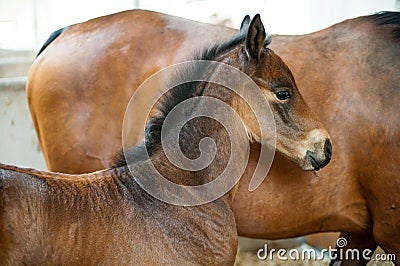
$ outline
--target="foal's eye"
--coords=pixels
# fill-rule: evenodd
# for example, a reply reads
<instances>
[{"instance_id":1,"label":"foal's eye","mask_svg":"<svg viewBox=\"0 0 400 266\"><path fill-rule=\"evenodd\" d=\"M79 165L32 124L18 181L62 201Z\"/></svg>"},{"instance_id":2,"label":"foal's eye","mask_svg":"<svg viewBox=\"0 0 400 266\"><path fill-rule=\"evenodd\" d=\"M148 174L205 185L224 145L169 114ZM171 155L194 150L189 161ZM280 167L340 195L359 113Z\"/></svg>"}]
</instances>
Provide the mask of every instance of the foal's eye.
<instances>
[{"instance_id":1,"label":"foal's eye","mask_svg":"<svg viewBox=\"0 0 400 266\"><path fill-rule=\"evenodd\" d=\"M289 91L287 90L282 90L275 93L275 94L277 98L278 99L282 101L289 99L291 96Z\"/></svg>"}]
</instances>

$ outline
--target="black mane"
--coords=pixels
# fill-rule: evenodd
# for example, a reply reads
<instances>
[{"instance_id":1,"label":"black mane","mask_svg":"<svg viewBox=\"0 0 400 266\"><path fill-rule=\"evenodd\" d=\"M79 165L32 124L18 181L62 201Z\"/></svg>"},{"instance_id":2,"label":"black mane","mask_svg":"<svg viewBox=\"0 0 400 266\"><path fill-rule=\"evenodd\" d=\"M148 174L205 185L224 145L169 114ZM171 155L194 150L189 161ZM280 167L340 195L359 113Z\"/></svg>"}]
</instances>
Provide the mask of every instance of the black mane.
<instances>
[{"instance_id":1,"label":"black mane","mask_svg":"<svg viewBox=\"0 0 400 266\"><path fill-rule=\"evenodd\" d=\"M201 82L188 82L175 87L164 94L156 105L158 115L154 117L147 123L145 131L145 141L124 151L129 153L129 157L136 158L134 154L141 154L140 150L147 149L147 152L150 156L161 141L161 131L163 123L167 115L175 106L189 98L202 95L204 86L201 86ZM193 60L204 60L217 61L218 58L235 47L244 42L246 35L240 33L229 40L222 43L212 45L212 46L204 49L193 58ZM116 157L113 167L119 167L127 164L123 150L121 150ZM197 69L187 69L177 74L177 80L190 80L191 73Z\"/></svg>"},{"instance_id":2,"label":"black mane","mask_svg":"<svg viewBox=\"0 0 400 266\"><path fill-rule=\"evenodd\" d=\"M384 11L385 12L381 12L371 15L371 18L375 21L378 26L388 25L395 26L392 30L393 33L395 38L400 40L400 12Z\"/></svg>"}]
</instances>

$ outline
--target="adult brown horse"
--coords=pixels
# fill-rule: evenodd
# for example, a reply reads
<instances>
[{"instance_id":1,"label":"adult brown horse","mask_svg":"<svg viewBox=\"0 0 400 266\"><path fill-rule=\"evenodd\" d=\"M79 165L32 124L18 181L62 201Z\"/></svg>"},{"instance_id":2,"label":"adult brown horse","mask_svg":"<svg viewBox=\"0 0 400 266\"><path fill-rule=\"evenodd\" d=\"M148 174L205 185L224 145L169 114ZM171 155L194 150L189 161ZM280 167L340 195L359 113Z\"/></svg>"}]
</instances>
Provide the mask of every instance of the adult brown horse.
<instances>
[{"instance_id":1,"label":"adult brown horse","mask_svg":"<svg viewBox=\"0 0 400 266\"><path fill-rule=\"evenodd\" d=\"M347 247L375 249L378 243L387 252L400 256L400 212L399 145L400 141L398 111L400 75L400 14L393 11L349 20L321 31L301 36L275 36L272 46L288 63L293 71L305 100L326 124L335 145L335 155L329 167L317 173L305 172L278 153L266 181L254 192L248 192L248 184L258 156L259 146L254 143L247 172L241 180L234 206L239 235L252 237L273 239L297 236L315 232L340 231L348 241ZM189 53L209 43L234 34L234 30L200 23L153 12L136 10L100 18L66 28L48 46L35 61L30 72L27 88L29 106L49 169L73 173L91 171L109 166L115 152L121 147L121 129L124 110L133 91L151 74L168 65L182 60Z\"/></svg>"},{"instance_id":2,"label":"adult brown horse","mask_svg":"<svg viewBox=\"0 0 400 266\"><path fill-rule=\"evenodd\" d=\"M203 52L198 59L203 61L179 71L178 77L172 77L172 84L180 84L165 93L156 104L156 116L151 119L147 126L145 142L125 151L125 157L130 159L128 166L126 161L119 162L114 168L89 174L73 175L45 172L0 165L0 261L6 265L30 264L35 265L75 264L152 265L232 265L237 251L237 232L232 207L236 173L238 180L248 164L244 147L249 147L251 141L263 139L263 128L259 128L239 95L247 94L248 103L262 99L268 102L275 114L271 118L276 124L278 150L299 163L304 168L313 169L312 164L326 165L330 160L329 136L299 94L290 70L276 54L264 45L266 34L260 18L257 14L244 32ZM196 119L191 119L177 132L170 131L165 138L179 134L179 141L184 144L181 151L187 158L199 158L199 146L204 138L212 138L218 150L212 162L204 168L197 171L181 169L169 163L162 142L164 138L162 130L170 115L186 101L190 101L189 107L183 118L192 113ZM168 190L153 177L152 164L162 176L184 188L190 194L176 194L171 198L179 198L179 204L169 204L161 198L150 197L149 187L143 186L147 182L157 191ZM215 99L223 102L236 112L231 113L224 110L223 122L203 116L204 112L217 107ZM225 173L225 167L230 166L227 182L208 191L194 190L192 186L200 187L213 182ZM249 82L236 82L243 79L234 79L237 90L228 89L224 81L233 78L234 70L242 74ZM208 201L206 194L225 186L232 183L218 198ZM287 136L297 135L290 154L286 149ZM169 197L176 192L175 187L164 194ZM181 84L181 80L188 78L194 82ZM271 146L276 142L269 138L266 143ZM195 204L186 205L187 200L196 200ZM198 204L197 200L205 198L204 204ZM303 152L304 146L310 152Z\"/></svg>"}]
</instances>

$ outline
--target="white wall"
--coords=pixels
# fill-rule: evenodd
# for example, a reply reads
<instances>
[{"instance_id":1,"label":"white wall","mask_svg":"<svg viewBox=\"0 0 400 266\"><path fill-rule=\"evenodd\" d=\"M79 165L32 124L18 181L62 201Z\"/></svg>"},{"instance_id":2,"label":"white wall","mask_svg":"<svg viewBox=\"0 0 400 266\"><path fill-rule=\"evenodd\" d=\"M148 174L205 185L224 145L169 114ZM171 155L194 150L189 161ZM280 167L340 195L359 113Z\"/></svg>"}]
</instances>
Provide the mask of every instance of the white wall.
<instances>
[{"instance_id":1,"label":"white wall","mask_svg":"<svg viewBox=\"0 0 400 266\"><path fill-rule=\"evenodd\" d=\"M0 162L3 163L27 167L32 167L38 169L46 169L46 167L31 119L26 101L25 92L25 78L9 78L7 79L0 79Z\"/></svg>"},{"instance_id":2,"label":"white wall","mask_svg":"<svg viewBox=\"0 0 400 266\"><path fill-rule=\"evenodd\" d=\"M22 48L33 48L35 43L35 34L33 10L34 8L33 1L25 0L0 0L0 48L13 48L17 49Z\"/></svg>"},{"instance_id":3,"label":"white wall","mask_svg":"<svg viewBox=\"0 0 400 266\"><path fill-rule=\"evenodd\" d=\"M114 1L106 0L0 0L0 48L15 49L38 49L53 31L68 25L84 21L96 17L128 9L134 8L134 1L130 0L118 0Z\"/></svg>"}]
</instances>

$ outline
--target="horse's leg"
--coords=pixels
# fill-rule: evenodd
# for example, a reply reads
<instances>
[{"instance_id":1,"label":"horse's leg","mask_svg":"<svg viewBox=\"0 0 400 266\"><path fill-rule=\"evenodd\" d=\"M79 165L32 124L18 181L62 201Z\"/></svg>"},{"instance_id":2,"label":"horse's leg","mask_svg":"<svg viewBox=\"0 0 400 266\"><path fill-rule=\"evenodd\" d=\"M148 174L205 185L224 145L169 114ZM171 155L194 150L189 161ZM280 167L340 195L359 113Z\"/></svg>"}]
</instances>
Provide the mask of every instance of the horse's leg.
<instances>
[{"instance_id":1,"label":"horse's leg","mask_svg":"<svg viewBox=\"0 0 400 266\"><path fill-rule=\"evenodd\" d=\"M365 260L363 256L363 252L368 249L372 252L364 255L371 257L373 253L377 247L377 245L373 238L372 232L368 231L363 233L342 233L338 241L338 245L336 246L337 254L342 254L342 260L340 260L340 256L338 255L336 259L334 259L330 262L330 266L357 266L366 265L368 262L368 260ZM359 259L353 259L352 254L354 254L351 250L358 250ZM347 242L346 244L342 244L345 242L340 241L340 238L344 238ZM353 258L357 258L355 254Z\"/></svg>"}]
</instances>

